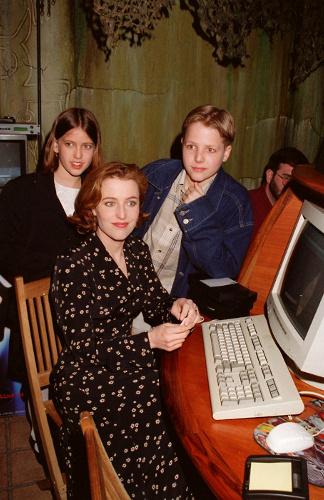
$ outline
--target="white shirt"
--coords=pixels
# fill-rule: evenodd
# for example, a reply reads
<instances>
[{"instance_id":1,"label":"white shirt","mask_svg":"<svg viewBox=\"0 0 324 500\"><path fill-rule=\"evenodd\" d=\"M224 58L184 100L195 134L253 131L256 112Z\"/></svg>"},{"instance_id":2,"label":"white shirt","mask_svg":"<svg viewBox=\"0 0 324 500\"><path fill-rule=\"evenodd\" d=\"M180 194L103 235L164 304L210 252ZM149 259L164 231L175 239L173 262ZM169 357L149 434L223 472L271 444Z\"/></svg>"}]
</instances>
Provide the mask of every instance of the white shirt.
<instances>
[{"instance_id":1,"label":"white shirt","mask_svg":"<svg viewBox=\"0 0 324 500\"><path fill-rule=\"evenodd\" d=\"M61 185L54 181L55 185L56 193L64 209L67 216L72 216L74 213L75 200L78 194L79 190L78 188L72 188Z\"/></svg>"}]
</instances>

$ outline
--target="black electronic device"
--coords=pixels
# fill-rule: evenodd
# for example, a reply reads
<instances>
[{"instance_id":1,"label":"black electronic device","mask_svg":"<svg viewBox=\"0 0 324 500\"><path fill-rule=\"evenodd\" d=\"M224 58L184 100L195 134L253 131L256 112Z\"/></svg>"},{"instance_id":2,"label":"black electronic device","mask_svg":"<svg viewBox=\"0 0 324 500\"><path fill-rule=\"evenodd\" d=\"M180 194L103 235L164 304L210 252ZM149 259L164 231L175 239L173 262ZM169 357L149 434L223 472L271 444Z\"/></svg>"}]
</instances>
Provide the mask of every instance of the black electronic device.
<instances>
[{"instance_id":1,"label":"black electronic device","mask_svg":"<svg viewBox=\"0 0 324 500\"><path fill-rule=\"evenodd\" d=\"M257 297L257 293L252 291L231 279L229 284L218 285L218 280L213 279L201 274L189 275L189 289L188 296L197 303L200 312L212 319L224 319L245 316L249 314Z\"/></svg>"},{"instance_id":2,"label":"black electronic device","mask_svg":"<svg viewBox=\"0 0 324 500\"><path fill-rule=\"evenodd\" d=\"M0 119L0 124L3 123L15 123L15 118L10 116L5 116L1 118Z\"/></svg>"},{"instance_id":3,"label":"black electronic device","mask_svg":"<svg viewBox=\"0 0 324 500\"><path fill-rule=\"evenodd\" d=\"M32 136L40 134L40 126L35 124L29 123L16 123L14 119L10 121L8 116L8 119L0 120L0 134L9 134L24 135L28 135Z\"/></svg>"},{"instance_id":4,"label":"black electronic device","mask_svg":"<svg viewBox=\"0 0 324 500\"><path fill-rule=\"evenodd\" d=\"M267 455L252 455L247 458L245 465L245 473L243 487L243 500L309 500L309 495L307 473L307 463L305 459L301 457L282 455L271 456Z\"/></svg>"}]
</instances>

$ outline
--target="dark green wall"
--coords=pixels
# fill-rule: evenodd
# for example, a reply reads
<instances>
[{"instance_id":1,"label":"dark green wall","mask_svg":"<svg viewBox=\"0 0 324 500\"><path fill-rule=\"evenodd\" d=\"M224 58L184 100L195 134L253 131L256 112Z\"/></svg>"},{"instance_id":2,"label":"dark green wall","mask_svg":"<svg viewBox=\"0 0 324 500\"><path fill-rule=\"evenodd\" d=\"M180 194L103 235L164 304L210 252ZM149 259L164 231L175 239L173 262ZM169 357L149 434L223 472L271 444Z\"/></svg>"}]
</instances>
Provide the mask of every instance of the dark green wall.
<instances>
[{"instance_id":1,"label":"dark green wall","mask_svg":"<svg viewBox=\"0 0 324 500\"><path fill-rule=\"evenodd\" d=\"M320 66L294 93L289 88L291 40L289 36L276 36L272 45L264 32L253 32L248 41L249 58L245 59L243 67L220 67L212 57L213 47L199 37L192 26L193 20L189 11L181 11L178 0L168 19L162 19L149 40L144 41L141 47L130 47L127 42L119 41L108 62L98 47L79 0L64 2L57 0L52 7L51 16L42 18L41 32L42 90L42 120L43 136L47 134L56 115L64 108L75 105L90 108L101 123L104 149L107 160L119 159L128 162L136 162L141 166L157 158L170 156L171 145L180 132L182 122L188 112L198 105L209 103L228 110L235 116L237 132L232 155L225 168L249 187L257 183L268 158L273 151L284 146L295 146L304 152L310 161L314 160L324 135L324 114L323 110L324 68ZM29 118L37 122L36 22L34 1L6 0L0 3L1 34L0 43L1 70L0 79L0 114ZM33 170L37 154L36 145L30 144L30 163Z\"/></svg>"}]
</instances>

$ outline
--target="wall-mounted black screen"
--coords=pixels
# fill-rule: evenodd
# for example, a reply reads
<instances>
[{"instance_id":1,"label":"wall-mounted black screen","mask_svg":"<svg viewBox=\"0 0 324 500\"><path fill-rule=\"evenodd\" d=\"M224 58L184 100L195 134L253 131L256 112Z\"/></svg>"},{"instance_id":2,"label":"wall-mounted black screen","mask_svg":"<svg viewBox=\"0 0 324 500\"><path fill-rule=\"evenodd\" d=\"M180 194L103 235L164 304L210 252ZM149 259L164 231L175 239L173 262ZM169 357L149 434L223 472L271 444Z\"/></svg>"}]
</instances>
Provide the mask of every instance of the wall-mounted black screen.
<instances>
[{"instance_id":1,"label":"wall-mounted black screen","mask_svg":"<svg viewBox=\"0 0 324 500\"><path fill-rule=\"evenodd\" d=\"M0 189L10 180L27 172L27 136L16 134L6 134L0 133Z\"/></svg>"}]
</instances>

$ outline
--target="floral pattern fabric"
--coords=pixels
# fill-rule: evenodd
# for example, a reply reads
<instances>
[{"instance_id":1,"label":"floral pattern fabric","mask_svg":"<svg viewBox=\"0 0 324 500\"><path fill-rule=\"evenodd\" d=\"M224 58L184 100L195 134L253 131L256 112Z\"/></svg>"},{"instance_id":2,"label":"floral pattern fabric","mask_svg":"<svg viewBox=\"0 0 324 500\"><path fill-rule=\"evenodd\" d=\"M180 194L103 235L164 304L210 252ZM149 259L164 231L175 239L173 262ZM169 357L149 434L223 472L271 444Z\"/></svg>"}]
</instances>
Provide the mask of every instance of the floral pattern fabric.
<instances>
[{"instance_id":1,"label":"floral pattern fabric","mask_svg":"<svg viewBox=\"0 0 324 500\"><path fill-rule=\"evenodd\" d=\"M192 497L183 474L179 459L170 439L165 421L160 392L159 373L155 352L150 347L147 331L133 336L131 331L133 319L141 310L146 321L154 325L171 321L170 309L173 301L161 284L154 270L146 243L132 235L125 240L124 249L128 278L122 273L97 236L93 233L81 246L58 258L53 277L52 300L58 323L63 334L65 343L56 366L50 376L54 401L63 421L62 431L68 479L68 493L70 498L80 497L81 455L77 447L83 439L79 427L80 412L86 410L91 412L106 450L129 495L133 498L183 499ZM83 489L83 499L87 495Z\"/></svg>"}]
</instances>

